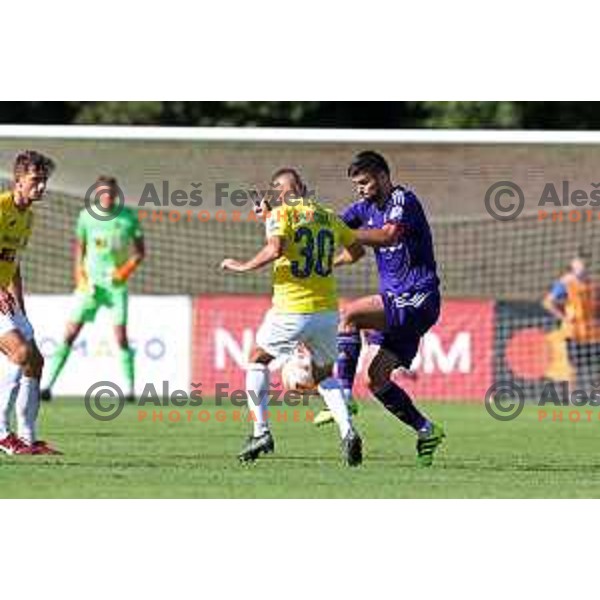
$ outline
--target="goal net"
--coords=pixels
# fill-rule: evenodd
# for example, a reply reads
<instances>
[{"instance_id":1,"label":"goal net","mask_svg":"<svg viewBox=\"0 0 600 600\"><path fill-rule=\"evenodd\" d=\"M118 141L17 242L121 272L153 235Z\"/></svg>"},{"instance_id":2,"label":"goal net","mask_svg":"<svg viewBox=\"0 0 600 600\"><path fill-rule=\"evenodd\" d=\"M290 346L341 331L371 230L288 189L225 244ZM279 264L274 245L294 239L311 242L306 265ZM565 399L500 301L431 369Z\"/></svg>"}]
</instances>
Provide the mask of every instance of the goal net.
<instances>
[{"instance_id":1,"label":"goal net","mask_svg":"<svg viewBox=\"0 0 600 600\"><path fill-rule=\"evenodd\" d=\"M36 225L22 268L38 340L47 359L61 338L71 302L75 224L87 190L100 173L117 177L129 205L136 209L145 233L148 257L131 281L131 338L136 350L139 389L148 381L188 389L190 382L202 382L205 396L221 381L234 389L243 388L243 361L270 300L270 269L243 275L224 274L218 267L223 257L250 258L264 240L264 226L252 218L250 191L266 189L271 173L283 165L297 168L320 200L340 211L354 198L345 170L354 153L366 149L381 151L391 165L394 181L414 188L431 220L443 296L441 320L424 338L410 374L398 373L399 381L419 397L443 401L481 402L493 382L511 380L533 395L546 381L572 381L575 376L560 324L540 305L551 284L565 273L574 254L585 248L592 277L598 277L596 229L600 212L591 200L577 207L569 202L576 189L590 197L594 191L600 144L516 143L495 143L493 138L475 143L464 138L422 141L417 133L399 132L396 138L335 139L335 131L323 142L290 131L285 139L256 131L255 139L247 132L239 141L228 136L191 134L188 139L169 139L169 131L150 139L113 139L100 129L89 139L61 138L60 132L35 139L4 133L0 139L0 163L7 186L12 156L26 147L48 153L58 162L47 199L35 207ZM80 396L96 379L119 380L109 315L100 315L97 323L87 327L57 388L57 393ZM361 263L339 270L339 289L344 300L377 293L377 270L370 253ZM497 220L486 208L486 192L498 182L511 182L520 188L525 206L515 220ZM514 193L499 200L500 211L519 199ZM356 390L359 396L367 396L363 380L366 355ZM548 185L554 188L559 205L540 201L553 195Z\"/></svg>"}]
</instances>

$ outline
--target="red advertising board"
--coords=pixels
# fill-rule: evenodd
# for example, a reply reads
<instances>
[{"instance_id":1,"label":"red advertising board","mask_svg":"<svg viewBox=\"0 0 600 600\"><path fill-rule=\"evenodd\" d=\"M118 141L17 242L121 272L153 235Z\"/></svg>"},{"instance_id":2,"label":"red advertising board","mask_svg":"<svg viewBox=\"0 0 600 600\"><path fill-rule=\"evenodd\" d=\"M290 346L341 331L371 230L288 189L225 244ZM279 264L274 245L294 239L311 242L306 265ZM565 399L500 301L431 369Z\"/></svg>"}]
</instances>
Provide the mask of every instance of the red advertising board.
<instances>
[{"instance_id":1,"label":"red advertising board","mask_svg":"<svg viewBox=\"0 0 600 600\"><path fill-rule=\"evenodd\" d=\"M442 400L481 401L492 382L493 373L494 303L490 301L449 300L444 302L439 322L423 339L413 366L414 376L398 375L401 385L418 397ZM203 394L208 398L217 384L229 384L229 390L244 389L243 364L252 346L257 329L270 305L270 298L257 296L200 296L194 303L192 369L192 380L203 384ZM368 397L363 375L369 360L367 352L361 358L355 392L356 397Z\"/></svg>"}]
</instances>

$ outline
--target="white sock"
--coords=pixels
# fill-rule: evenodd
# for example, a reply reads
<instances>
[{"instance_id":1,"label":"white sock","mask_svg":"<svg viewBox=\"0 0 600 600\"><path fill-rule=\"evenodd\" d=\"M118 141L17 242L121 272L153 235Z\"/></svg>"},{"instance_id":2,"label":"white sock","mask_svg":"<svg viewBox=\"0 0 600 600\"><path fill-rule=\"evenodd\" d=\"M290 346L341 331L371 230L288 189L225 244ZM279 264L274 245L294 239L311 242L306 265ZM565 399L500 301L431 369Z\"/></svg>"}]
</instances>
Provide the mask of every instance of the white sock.
<instances>
[{"instance_id":1,"label":"white sock","mask_svg":"<svg viewBox=\"0 0 600 600\"><path fill-rule=\"evenodd\" d=\"M318 387L319 392L322 396L327 406L331 410L339 428L341 439L345 438L352 426L352 421L342 389L340 382L336 378L330 377L321 382Z\"/></svg>"},{"instance_id":2,"label":"white sock","mask_svg":"<svg viewBox=\"0 0 600 600\"><path fill-rule=\"evenodd\" d=\"M36 435L35 428L39 407L39 381L32 377L22 376L20 380L20 384L16 399L17 436L30 444L36 441Z\"/></svg>"},{"instance_id":3,"label":"white sock","mask_svg":"<svg viewBox=\"0 0 600 600\"><path fill-rule=\"evenodd\" d=\"M17 365L7 360L4 377L0 378L0 439L5 438L10 432L10 420L12 409L14 405L19 385L19 381L21 376L21 368Z\"/></svg>"},{"instance_id":4,"label":"white sock","mask_svg":"<svg viewBox=\"0 0 600 600\"><path fill-rule=\"evenodd\" d=\"M346 404L349 404L352 400L352 388L342 388L342 393Z\"/></svg>"},{"instance_id":5,"label":"white sock","mask_svg":"<svg viewBox=\"0 0 600 600\"><path fill-rule=\"evenodd\" d=\"M259 363L251 363L247 365L246 376L246 384L248 408L254 414L254 436L257 437L263 434L269 430L269 425L266 416L268 401L269 377L269 371L267 366Z\"/></svg>"}]
</instances>

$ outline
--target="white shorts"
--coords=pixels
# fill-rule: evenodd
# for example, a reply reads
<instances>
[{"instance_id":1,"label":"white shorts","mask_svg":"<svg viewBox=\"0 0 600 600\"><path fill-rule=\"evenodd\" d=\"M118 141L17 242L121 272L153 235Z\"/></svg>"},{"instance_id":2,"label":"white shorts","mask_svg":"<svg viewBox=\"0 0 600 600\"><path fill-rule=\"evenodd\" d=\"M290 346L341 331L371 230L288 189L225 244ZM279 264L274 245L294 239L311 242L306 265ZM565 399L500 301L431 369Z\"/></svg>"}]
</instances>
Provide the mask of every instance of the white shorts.
<instances>
[{"instance_id":1,"label":"white shorts","mask_svg":"<svg viewBox=\"0 0 600 600\"><path fill-rule=\"evenodd\" d=\"M17 307L15 315L9 315L0 313L0 336L6 335L8 333L13 330L18 330L22 334L26 341L31 341L34 336L34 331L27 317Z\"/></svg>"},{"instance_id":2,"label":"white shorts","mask_svg":"<svg viewBox=\"0 0 600 600\"><path fill-rule=\"evenodd\" d=\"M314 363L320 366L336 363L337 355L337 332L339 316L337 311L327 311L307 314L295 313L278 313L271 309L266 314L256 336L256 345L265 351L276 359L292 354L299 342L305 344L311 352Z\"/></svg>"}]
</instances>

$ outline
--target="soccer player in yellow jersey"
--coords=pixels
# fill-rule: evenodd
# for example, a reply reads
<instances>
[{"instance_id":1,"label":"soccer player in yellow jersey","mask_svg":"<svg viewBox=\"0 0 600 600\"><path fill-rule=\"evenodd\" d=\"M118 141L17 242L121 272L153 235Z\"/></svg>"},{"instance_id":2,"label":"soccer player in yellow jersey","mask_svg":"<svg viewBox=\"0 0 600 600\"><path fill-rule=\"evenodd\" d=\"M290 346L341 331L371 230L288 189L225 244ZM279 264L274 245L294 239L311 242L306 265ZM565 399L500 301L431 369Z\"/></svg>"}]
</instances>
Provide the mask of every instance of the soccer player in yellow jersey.
<instances>
[{"instance_id":1,"label":"soccer player in yellow jersey","mask_svg":"<svg viewBox=\"0 0 600 600\"><path fill-rule=\"evenodd\" d=\"M8 358L4 376L0 383L0 450L8 454L54 454L59 453L36 437L36 424L39 406L39 385L43 364L43 358L35 342L33 330L28 320L25 310L19 263L20 253L27 245L33 226L33 203L42 199L46 189L47 181L54 168L52 160L34 150L18 153L13 166L13 184L10 190L0 195L0 351ZM16 410L16 435L10 431L10 418L14 406Z\"/></svg>"},{"instance_id":2,"label":"soccer player in yellow jersey","mask_svg":"<svg viewBox=\"0 0 600 600\"><path fill-rule=\"evenodd\" d=\"M251 461L274 450L274 441L266 418L269 384L269 363L275 359L292 355L299 346L307 347L312 357L312 372L319 391L333 414L339 427L344 460L350 467L362 462L362 442L352 423L339 381L332 377L333 366L337 357L338 297L333 269L334 255L340 251L346 253L348 262L357 261L364 253L354 234L334 213L306 196L306 187L295 169L285 168L273 174L272 185L278 196L265 210L272 209L266 221L267 244L251 259L244 263L230 258L223 261L221 267L226 270L237 272L251 271L273 263L273 304L257 333L256 344L251 353L246 375L246 386L249 407L254 417L254 431L238 457L243 461Z\"/></svg>"},{"instance_id":3,"label":"soccer player in yellow jersey","mask_svg":"<svg viewBox=\"0 0 600 600\"><path fill-rule=\"evenodd\" d=\"M561 328L566 341L568 358L576 373L576 384L587 391L599 380L600 374L600 290L597 283L590 277L586 263L589 257L581 250L572 260L568 271L557 281L552 286L543 303L545 308L561 321Z\"/></svg>"}]
</instances>

